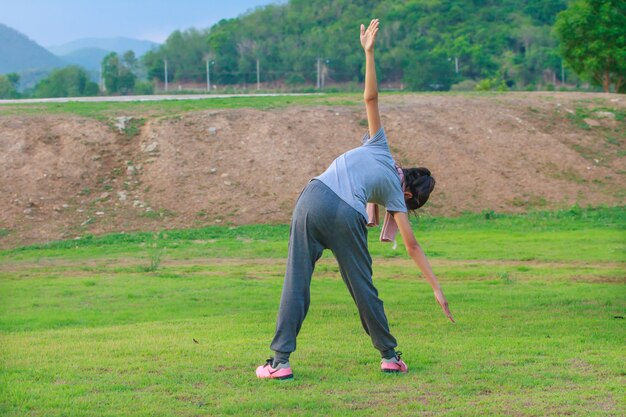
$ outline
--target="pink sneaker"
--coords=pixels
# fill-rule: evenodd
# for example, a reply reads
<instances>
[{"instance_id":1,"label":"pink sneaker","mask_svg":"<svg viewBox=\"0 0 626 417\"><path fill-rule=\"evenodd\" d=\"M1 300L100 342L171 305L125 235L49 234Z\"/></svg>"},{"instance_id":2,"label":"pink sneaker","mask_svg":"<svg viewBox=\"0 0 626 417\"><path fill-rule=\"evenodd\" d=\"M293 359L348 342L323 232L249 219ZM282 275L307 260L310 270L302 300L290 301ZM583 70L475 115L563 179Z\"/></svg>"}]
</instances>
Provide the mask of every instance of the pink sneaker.
<instances>
[{"instance_id":1,"label":"pink sneaker","mask_svg":"<svg viewBox=\"0 0 626 417\"><path fill-rule=\"evenodd\" d=\"M273 358L269 358L266 362L266 364L258 367L256 370L256 377L261 378L284 380L293 378L293 374L291 369L289 363L279 363L274 369L272 366L273 362Z\"/></svg>"},{"instance_id":2,"label":"pink sneaker","mask_svg":"<svg viewBox=\"0 0 626 417\"><path fill-rule=\"evenodd\" d=\"M404 373L408 372L408 367L405 362L401 360L402 353L398 351L395 358L389 359L381 359L381 371L385 373Z\"/></svg>"}]
</instances>

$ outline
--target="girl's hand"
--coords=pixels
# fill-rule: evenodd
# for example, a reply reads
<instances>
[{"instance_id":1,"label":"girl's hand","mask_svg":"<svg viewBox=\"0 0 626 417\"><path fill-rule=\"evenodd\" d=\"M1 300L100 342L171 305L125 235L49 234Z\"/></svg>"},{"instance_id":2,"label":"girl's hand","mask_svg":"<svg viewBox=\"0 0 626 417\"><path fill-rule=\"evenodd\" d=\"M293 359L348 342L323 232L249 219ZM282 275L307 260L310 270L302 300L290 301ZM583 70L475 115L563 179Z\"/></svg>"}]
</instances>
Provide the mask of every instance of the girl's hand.
<instances>
[{"instance_id":1,"label":"girl's hand","mask_svg":"<svg viewBox=\"0 0 626 417\"><path fill-rule=\"evenodd\" d=\"M434 290L434 294L437 301L448 318L451 322L455 323L455 320L453 318L449 308L448 303L441 289L436 289L438 290Z\"/></svg>"},{"instance_id":2,"label":"girl's hand","mask_svg":"<svg viewBox=\"0 0 626 417\"><path fill-rule=\"evenodd\" d=\"M378 19L373 19L370 23L368 29L367 27L367 31L362 23L360 29L360 38L361 44L363 48L366 52L373 51L377 32L378 31L379 21Z\"/></svg>"}]
</instances>

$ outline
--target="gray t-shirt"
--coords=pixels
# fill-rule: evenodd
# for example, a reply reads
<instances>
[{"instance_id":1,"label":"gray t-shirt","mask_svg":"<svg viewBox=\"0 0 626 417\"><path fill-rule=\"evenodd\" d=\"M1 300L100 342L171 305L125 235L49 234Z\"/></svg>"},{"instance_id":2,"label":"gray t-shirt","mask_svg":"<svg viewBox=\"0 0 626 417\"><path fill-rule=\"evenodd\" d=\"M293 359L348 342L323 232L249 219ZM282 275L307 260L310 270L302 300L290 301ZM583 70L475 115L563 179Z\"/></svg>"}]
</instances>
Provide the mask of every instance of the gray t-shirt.
<instances>
[{"instance_id":1,"label":"gray t-shirt","mask_svg":"<svg viewBox=\"0 0 626 417\"><path fill-rule=\"evenodd\" d=\"M398 212L407 212L404 196L399 176L389 149L386 136L383 127L371 139L368 132L363 137L362 145L343 154L333 161L327 170L314 179L320 180L339 196L343 200L360 213L367 219L366 203L370 202L383 205L387 211Z\"/></svg>"}]
</instances>

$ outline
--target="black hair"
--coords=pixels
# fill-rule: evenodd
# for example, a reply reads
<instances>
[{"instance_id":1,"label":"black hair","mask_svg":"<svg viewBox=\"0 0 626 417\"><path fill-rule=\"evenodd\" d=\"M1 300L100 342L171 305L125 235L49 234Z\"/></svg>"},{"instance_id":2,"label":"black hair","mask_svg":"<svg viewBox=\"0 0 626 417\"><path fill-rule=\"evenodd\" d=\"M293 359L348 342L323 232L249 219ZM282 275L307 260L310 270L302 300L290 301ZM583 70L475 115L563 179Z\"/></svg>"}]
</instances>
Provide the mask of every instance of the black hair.
<instances>
[{"instance_id":1,"label":"black hair","mask_svg":"<svg viewBox=\"0 0 626 417\"><path fill-rule=\"evenodd\" d=\"M435 179L431 176L431 172L426 168L422 167L412 168L402 169L404 174L405 182L405 190L411 192L412 196L411 198L406 200L406 205L409 210L415 210L421 207L428 201L429 197L435 186Z\"/></svg>"}]
</instances>

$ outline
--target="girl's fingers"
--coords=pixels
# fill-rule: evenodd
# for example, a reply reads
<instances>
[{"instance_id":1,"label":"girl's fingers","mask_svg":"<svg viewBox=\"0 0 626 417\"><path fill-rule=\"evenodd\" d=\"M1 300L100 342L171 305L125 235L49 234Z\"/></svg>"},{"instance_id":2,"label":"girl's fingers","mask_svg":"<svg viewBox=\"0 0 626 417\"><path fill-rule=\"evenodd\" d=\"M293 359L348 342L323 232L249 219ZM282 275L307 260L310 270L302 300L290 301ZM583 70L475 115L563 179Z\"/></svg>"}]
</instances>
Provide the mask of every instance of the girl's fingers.
<instances>
[{"instance_id":1,"label":"girl's fingers","mask_svg":"<svg viewBox=\"0 0 626 417\"><path fill-rule=\"evenodd\" d=\"M361 36L370 36L375 37L376 33L377 33L379 24L379 20L377 19L372 19L366 31L365 27L362 23L360 28Z\"/></svg>"},{"instance_id":2,"label":"girl's fingers","mask_svg":"<svg viewBox=\"0 0 626 417\"><path fill-rule=\"evenodd\" d=\"M377 19L372 19L370 22L369 26L368 24L368 29L372 29L375 27L373 26L378 26L379 22L379 20ZM362 25L361 23L361 27L364 27L363 23Z\"/></svg>"},{"instance_id":3,"label":"girl's fingers","mask_svg":"<svg viewBox=\"0 0 626 417\"><path fill-rule=\"evenodd\" d=\"M453 317L451 312L450 311L448 306L446 302L445 309L445 313L451 322L455 323L455 321Z\"/></svg>"}]
</instances>

